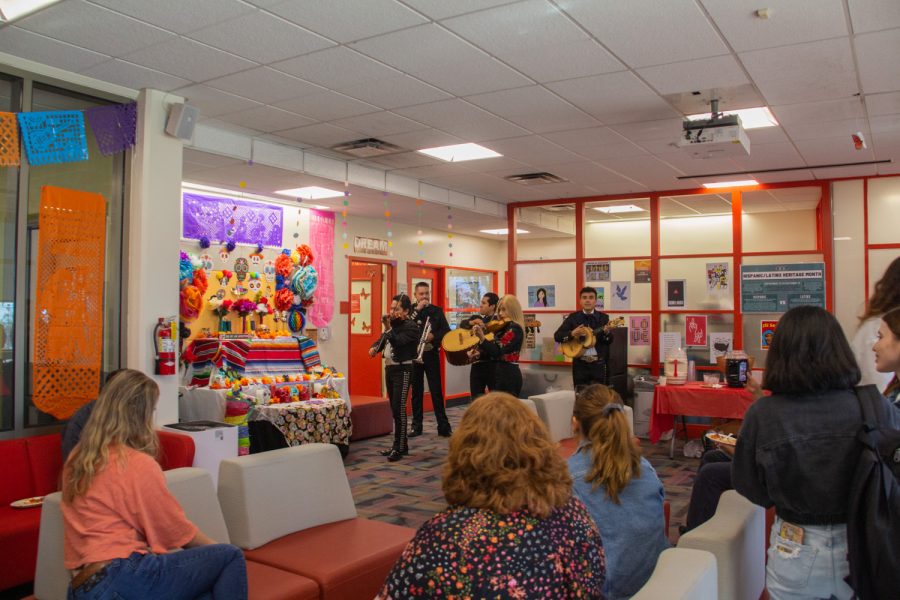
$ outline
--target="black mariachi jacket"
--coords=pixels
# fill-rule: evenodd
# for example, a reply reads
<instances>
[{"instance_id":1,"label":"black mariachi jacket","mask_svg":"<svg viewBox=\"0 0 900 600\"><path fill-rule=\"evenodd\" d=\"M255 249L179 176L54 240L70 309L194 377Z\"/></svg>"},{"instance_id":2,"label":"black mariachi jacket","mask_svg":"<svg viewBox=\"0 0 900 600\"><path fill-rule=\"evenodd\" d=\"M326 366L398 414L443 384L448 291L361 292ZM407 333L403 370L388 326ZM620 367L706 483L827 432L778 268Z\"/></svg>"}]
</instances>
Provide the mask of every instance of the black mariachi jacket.
<instances>
[{"instance_id":1,"label":"black mariachi jacket","mask_svg":"<svg viewBox=\"0 0 900 600\"><path fill-rule=\"evenodd\" d=\"M387 341L390 345L391 351L391 357L393 361L399 363L414 360L417 356L417 349L421 334L421 330L415 322L410 319L396 319L391 321L392 329L386 333Z\"/></svg>"},{"instance_id":2,"label":"black mariachi jacket","mask_svg":"<svg viewBox=\"0 0 900 600\"><path fill-rule=\"evenodd\" d=\"M609 317L607 314L595 309L592 314L585 314L582 310L569 314L554 334L554 340L559 343L569 340L571 337L571 332L580 325L584 325L593 330L596 330L605 326L609 323ZM600 332L596 334L596 343L595 348L599 359L608 360L610 353L610 346L614 335L610 332L605 333Z\"/></svg>"},{"instance_id":3,"label":"black mariachi jacket","mask_svg":"<svg viewBox=\"0 0 900 600\"><path fill-rule=\"evenodd\" d=\"M431 349L424 352L422 357L437 357L441 346L441 342L443 338L450 330L449 324L441 307L431 304L419 311L413 309L410 319L414 320L420 329L420 333L425 324L426 319L430 319L431 334L435 337L431 343Z\"/></svg>"}]
</instances>

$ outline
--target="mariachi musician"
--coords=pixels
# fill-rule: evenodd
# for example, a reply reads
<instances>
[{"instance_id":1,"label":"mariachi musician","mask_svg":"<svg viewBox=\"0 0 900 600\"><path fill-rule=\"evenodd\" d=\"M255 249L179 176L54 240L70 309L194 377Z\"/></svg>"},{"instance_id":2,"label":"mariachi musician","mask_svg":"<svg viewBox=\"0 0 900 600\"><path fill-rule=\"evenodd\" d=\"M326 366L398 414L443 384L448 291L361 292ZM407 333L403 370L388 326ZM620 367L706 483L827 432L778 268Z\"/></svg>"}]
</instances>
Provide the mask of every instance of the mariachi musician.
<instances>
[{"instance_id":1,"label":"mariachi musician","mask_svg":"<svg viewBox=\"0 0 900 600\"><path fill-rule=\"evenodd\" d=\"M470 376L470 397L472 401L485 393L485 388L491 392L494 379L495 362L483 356L471 363ZM476 325L483 326L499 318L497 314L497 305L499 301L499 296L491 291L482 296L479 313L460 322L459 328L470 330Z\"/></svg>"},{"instance_id":2,"label":"mariachi musician","mask_svg":"<svg viewBox=\"0 0 900 600\"><path fill-rule=\"evenodd\" d=\"M409 318L416 322L419 327L424 329L426 320L430 323L431 328L425 339L424 352L413 368L412 407L413 421L409 437L415 437L423 434L424 406L424 384L426 377L431 396L438 436L448 437L452 434L451 426L446 414L444 405L440 350L443 337L451 330L442 308L431 303L431 292L429 284L420 280L414 287L415 304Z\"/></svg>"},{"instance_id":3,"label":"mariachi musician","mask_svg":"<svg viewBox=\"0 0 900 600\"><path fill-rule=\"evenodd\" d=\"M586 349L580 357L573 359L572 371L575 390L578 391L583 387L593 383L608 385L608 370L607 366L613 335L608 331L609 318L607 314L595 309L597 297L595 288L587 286L582 288L579 294L581 310L568 315L554 334L554 340L559 343L566 342L577 336L585 334L589 331L594 334L596 341L595 345Z\"/></svg>"},{"instance_id":4,"label":"mariachi musician","mask_svg":"<svg viewBox=\"0 0 900 600\"><path fill-rule=\"evenodd\" d=\"M518 362L521 349L525 339L523 311L517 297L507 294L498 303L497 312L501 326L492 323L483 327L477 325L472 329L482 342L469 354L475 359L485 357L494 361L494 379L490 389L494 391L503 391L518 397L521 391L523 381ZM493 341L485 338L485 329L493 330L494 336Z\"/></svg>"},{"instance_id":5,"label":"mariachi musician","mask_svg":"<svg viewBox=\"0 0 900 600\"><path fill-rule=\"evenodd\" d=\"M408 295L402 294L393 297L390 314L382 318L385 330L379 340L369 349L369 356L373 357L381 351L385 359L385 377L393 419L394 435L392 447L381 452L391 462L397 461L408 454L407 421L406 401L409 395L414 361L417 357L421 334L421 329L409 317L413 305Z\"/></svg>"}]
</instances>

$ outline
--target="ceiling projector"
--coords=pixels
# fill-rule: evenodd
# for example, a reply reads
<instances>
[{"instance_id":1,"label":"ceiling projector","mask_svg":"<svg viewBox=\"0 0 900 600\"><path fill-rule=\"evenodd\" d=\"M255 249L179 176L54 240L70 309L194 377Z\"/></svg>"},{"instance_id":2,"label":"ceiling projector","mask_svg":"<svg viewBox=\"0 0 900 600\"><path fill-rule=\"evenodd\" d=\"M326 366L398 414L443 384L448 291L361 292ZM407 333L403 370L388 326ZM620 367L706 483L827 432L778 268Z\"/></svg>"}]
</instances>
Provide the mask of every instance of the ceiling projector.
<instances>
[{"instance_id":1,"label":"ceiling projector","mask_svg":"<svg viewBox=\"0 0 900 600\"><path fill-rule=\"evenodd\" d=\"M739 115L733 115L723 116L712 112L712 118L704 120L684 120L683 125L683 133L676 144L694 158L700 159L742 157L750 156L750 141L745 131L741 125Z\"/></svg>"}]
</instances>

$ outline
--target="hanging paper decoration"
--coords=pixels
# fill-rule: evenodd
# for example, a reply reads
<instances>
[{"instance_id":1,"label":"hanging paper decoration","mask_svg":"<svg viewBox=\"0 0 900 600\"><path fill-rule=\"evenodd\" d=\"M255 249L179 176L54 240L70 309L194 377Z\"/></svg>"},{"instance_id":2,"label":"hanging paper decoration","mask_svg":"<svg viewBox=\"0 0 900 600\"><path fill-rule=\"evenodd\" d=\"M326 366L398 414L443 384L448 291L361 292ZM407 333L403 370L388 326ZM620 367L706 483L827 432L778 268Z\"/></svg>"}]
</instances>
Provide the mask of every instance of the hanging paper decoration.
<instances>
[{"instance_id":1,"label":"hanging paper decoration","mask_svg":"<svg viewBox=\"0 0 900 600\"><path fill-rule=\"evenodd\" d=\"M49 111L42 112L19 113L18 118L29 163L34 166L56 163L83 161L88 159L88 152L83 113L79 111Z\"/></svg>"},{"instance_id":2,"label":"hanging paper decoration","mask_svg":"<svg viewBox=\"0 0 900 600\"><path fill-rule=\"evenodd\" d=\"M0 112L0 166L20 166L20 159L18 127L15 113Z\"/></svg>"},{"instance_id":3,"label":"hanging paper decoration","mask_svg":"<svg viewBox=\"0 0 900 600\"><path fill-rule=\"evenodd\" d=\"M391 249L393 245L392 238L391 221L390 221L392 214L390 210L389 202L388 197L388 192L384 190L383 194L384 198L384 215L386 222L386 233L388 240L388 247ZM389 249L389 256L393 258L393 251Z\"/></svg>"},{"instance_id":4,"label":"hanging paper decoration","mask_svg":"<svg viewBox=\"0 0 900 600\"><path fill-rule=\"evenodd\" d=\"M199 194L186 193L182 194L182 237L186 239L200 239L204 237L221 242L231 237L238 243L255 245L262 244L272 247L281 247L283 243L283 210L280 206Z\"/></svg>"},{"instance_id":5,"label":"hanging paper decoration","mask_svg":"<svg viewBox=\"0 0 900 600\"><path fill-rule=\"evenodd\" d=\"M202 292L195 285L188 285L181 289L180 296L180 315L183 321L192 321L198 317L203 306Z\"/></svg>"},{"instance_id":6,"label":"hanging paper decoration","mask_svg":"<svg viewBox=\"0 0 900 600\"><path fill-rule=\"evenodd\" d=\"M99 106L87 109L84 114L90 125L102 154L108 156L125 150L134 146L136 137L137 107L136 103Z\"/></svg>"},{"instance_id":7,"label":"hanging paper decoration","mask_svg":"<svg viewBox=\"0 0 900 600\"><path fill-rule=\"evenodd\" d=\"M341 211L342 219L342 229L343 249L347 250L349 247L348 239L347 222L349 203L349 198L350 194L349 187L349 181L345 181L345 186L342 213Z\"/></svg>"},{"instance_id":8,"label":"hanging paper decoration","mask_svg":"<svg viewBox=\"0 0 900 600\"><path fill-rule=\"evenodd\" d=\"M312 264L318 274L318 287L316 291L316 301L309 309L309 319L316 328L326 327L332 319L334 302L333 266L335 214L325 211L311 210L309 227L312 246Z\"/></svg>"},{"instance_id":9,"label":"hanging paper decoration","mask_svg":"<svg viewBox=\"0 0 900 600\"><path fill-rule=\"evenodd\" d=\"M451 206L448 205L447 209L448 211L447 217L448 221L447 223L448 235L447 233L448 243L449 257L452 258L453 256L453 245L452 241L453 237L452 228L453 230L452 217L452 211Z\"/></svg>"},{"instance_id":10,"label":"hanging paper decoration","mask_svg":"<svg viewBox=\"0 0 900 600\"><path fill-rule=\"evenodd\" d=\"M425 264L424 255L424 243L422 227L422 210L423 200L419 199L416 199L418 228L417 233L418 239L417 246L418 244L419 264Z\"/></svg>"},{"instance_id":11,"label":"hanging paper decoration","mask_svg":"<svg viewBox=\"0 0 900 600\"><path fill-rule=\"evenodd\" d=\"M291 309L287 317L287 325L292 332L300 332L305 329L306 321L305 316L301 310L295 309Z\"/></svg>"}]
</instances>

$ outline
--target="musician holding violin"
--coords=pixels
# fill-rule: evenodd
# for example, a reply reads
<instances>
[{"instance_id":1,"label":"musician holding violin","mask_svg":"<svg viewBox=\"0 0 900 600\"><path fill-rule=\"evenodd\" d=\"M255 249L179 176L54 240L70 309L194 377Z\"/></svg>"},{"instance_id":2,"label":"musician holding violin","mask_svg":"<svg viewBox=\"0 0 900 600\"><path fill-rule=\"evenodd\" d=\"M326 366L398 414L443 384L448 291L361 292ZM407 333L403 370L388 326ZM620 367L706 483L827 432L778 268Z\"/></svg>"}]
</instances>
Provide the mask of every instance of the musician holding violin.
<instances>
[{"instance_id":1,"label":"musician holding violin","mask_svg":"<svg viewBox=\"0 0 900 600\"><path fill-rule=\"evenodd\" d=\"M475 360L485 358L494 361L494 378L490 390L510 393L517 398L520 394L523 382L518 362L525 336L524 327L524 317L521 305L516 296L506 295L498 302L497 309L499 320L490 322L483 326L475 325L472 330L480 341L477 347L470 351L470 357ZM487 333L493 333L493 338L488 337Z\"/></svg>"},{"instance_id":2,"label":"musician holding violin","mask_svg":"<svg viewBox=\"0 0 900 600\"><path fill-rule=\"evenodd\" d=\"M595 309L597 297L594 287L586 286L581 289L579 295L581 310L568 315L554 334L554 340L559 343L578 346L577 341L586 342L589 346L574 354L572 365L573 382L576 392L585 386L595 383L608 385L608 363L613 336L609 326L610 319L607 314ZM590 345L591 337L594 343Z\"/></svg>"},{"instance_id":3,"label":"musician holding violin","mask_svg":"<svg viewBox=\"0 0 900 600\"><path fill-rule=\"evenodd\" d=\"M495 362L483 356L471 363L470 376L470 398L474 400L485 393L485 388L491 392L494 381ZM499 301L499 296L491 291L482 296L479 313L461 322L459 326L461 329L470 330L475 326L483 326L498 319L497 312L497 305Z\"/></svg>"},{"instance_id":4,"label":"musician holding violin","mask_svg":"<svg viewBox=\"0 0 900 600\"><path fill-rule=\"evenodd\" d=\"M385 377L393 419L394 435L392 447L381 452L391 462L397 461L408 454L407 419L406 402L409 395L414 361L417 357L422 340L420 327L409 317L413 305L408 295L400 294L392 299L390 315L386 315L381 319L386 330L369 351L370 358L381 352L385 359Z\"/></svg>"}]
</instances>

